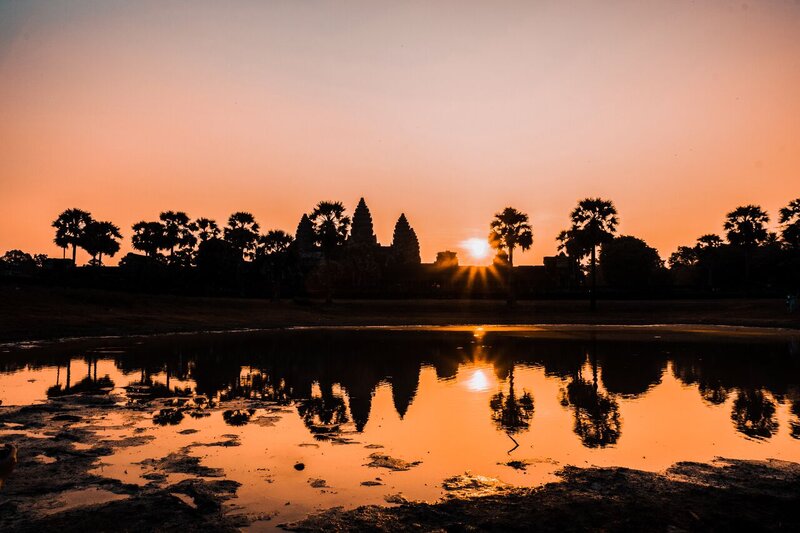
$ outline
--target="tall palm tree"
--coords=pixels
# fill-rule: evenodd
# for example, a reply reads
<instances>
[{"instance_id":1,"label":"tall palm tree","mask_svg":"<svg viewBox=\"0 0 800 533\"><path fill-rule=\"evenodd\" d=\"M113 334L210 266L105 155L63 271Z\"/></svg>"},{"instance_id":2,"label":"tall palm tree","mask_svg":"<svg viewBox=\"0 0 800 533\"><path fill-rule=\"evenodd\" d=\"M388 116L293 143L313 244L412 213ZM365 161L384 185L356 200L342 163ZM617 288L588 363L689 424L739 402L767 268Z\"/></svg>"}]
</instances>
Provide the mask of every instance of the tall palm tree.
<instances>
[{"instance_id":1,"label":"tall palm tree","mask_svg":"<svg viewBox=\"0 0 800 533\"><path fill-rule=\"evenodd\" d=\"M159 217L164 226L164 245L170 252L170 263L190 262L193 249L197 242L197 238L194 233L197 229L196 223L192 222L185 212L180 212L167 211L161 213Z\"/></svg>"},{"instance_id":2,"label":"tall palm tree","mask_svg":"<svg viewBox=\"0 0 800 533\"><path fill-rule=\"evenodd\" d=\"M73 208L66 210L59 215L57 219L52 222L52 227L56 228L56 232L55 243L63 250L65 255L67 245L72 247L72 257L73 265L76 261L76 251L84 232L85 228L92 220L91 214L80 209Z\"/></svg>"},{"instance_id":3,"label":"tall palm tree","mask_svg":"<svg viewBox=\"0 0 800 533\"><path fill-rule=\"evenodd\" d=\"M727 239L730 244L745 247L754 247L765 242L768 238L768 233L766 225L769 221L769 216L760 206L752 205L738 207L726 215L726 220L724 224Z\"/></svg>"},{"instance_id":4,"label":"tall palm tree","mask_svg":"<svg viewBox=\"0 0 800 533\"><path fill-rule=\"evenodd\" d=\"M294 240L292 236L281 230L269 230L266 234L259 237L258 240L258 244L259 252L264 255L270 255L287 251Z\"/></svg>"},{"instance_id":5,"label":"tall palm tree","mask_svg":"<svg viewBox=\"0 0 800 533\"><path fill-rule=\"evenodd\" d=\"M197 236L202 243L214 238L218 238L221 232L215 220L205 218L198 218L195 222L198 232Z\"/></svg>"},{"instance_id":6,"label":"tall palm tree","mask_svg":"<svg viewBox=\"0 0 800 533\"><path fill-rule=\"evenodd\" d=\"M765 243L771 238L766 226L769 221L769 215L758 205L748 205L738 207L726 215L724 226L726 233L726 238L730 244L741 248L744 256L745 282L749 283L750 273L750 259L753 249Z\"/></svg>"},{"instance_id":7,"label":"tall palm tree","mask_svg":"<svg viewBox=\"0 0 800 533\"><path fill-rule=\"evenodd\" d=\"M321 247L325 264L327 286L326 303L332 303L331 262L337 251L346 242L350 223L349 217L345 215L345 208L341 202L320 201L309 216L314 228L315 240Z\"/></svg>"},{"instance_id":8,"label":"tall palm tree","mask_svg":"<svg viewBox=\"0 0 800 533\"><path fill-rule=\"evenodd\" d=\"M83 234L80 245L83 248L92 256L92 264L98 266L102 266L102 258L104 254L113 257L120 248L120 244L118 240L122 238L119 227L108 221L91 221L86 227Z\"/></svg>"},{"instance_id":9,"label":"tall palm tree","mask_svg":"<svg viewBox=\"0 0 800 533\"><path fill-rule=\"evenodd\" d=\"M782 226L781 231L781 236L785 244L790 247L796 249L800 249L800 197L789 203L786 207L780 209L779 216L779 221Z\"/></svg>"},{"instance_id":10,"label":"tall palm tree","mask_svg":"<svg viewBox=\"0 0 800 533\"><path fill-rule=\"evenodd\" d=\"M590 258L591 280L590 299L591 310L596 310L596 265L597 247L612 239L619 222L616 209L611 201L598 198L587 198L580 201L570 215L572 226L568 233L575 242L580 243L580 251L584 257L588 251Z\"/></svg>"},{"instance_id":11,"label":"tall palm tree","mask_svg":"<svg viewBox=\"0 0 800 533\"><path fill-rule=\"evenodd\" d=\"M513 306L515 299L513 277L514 268L513 261L514 250L518 246L523 252L531 248L533 241L533 234L528 215L510 207L506 207L503 211L496 213L490 224L489 243L492 247L507 254L508 260L508 295L507 302L509 306Z\"/></svg>"},{"instance_id":12,"label":"tall palm tree","mask_svg":"<svg viewBox=\"0 0 800 533\"><path fill-rule=\"evenodd\" d=\"M714 274L717 261L716 252L723 244L723 240L717 234L705 234L698 238L694 248L696 256L701 264L707 271L707 283L709 288L714 288Z\"/></svg>"},{"instance_id":13,"label":"tall palm tree","mask_svg":"<svg viewBox=\"0 0 800 533\"><path fill-rule=\"evenodd\" d=\"M159 250L165 248L165 228L162 223L153 221L153 222L140 221L132 226L134 232L131 239L133 248L143 252L149 257L153 258L157 255Z\"/></svg>"},{"instance_id":14,"label":"tall palm tree","mask_svg":"<svg viewBox=\"0 0 800 533\"><path fill-rule=\"evenodd\" d=\"M236 212L231 215L228 220L228 225L224 230L224 238L239 251L243 260L254 255L260 227L251 213L245 212Z\"/></svg>"},{"instance_id":15,"label":"tall palm tree","mask_svg":"<svg viewBox=\"0 0 800 533\"><path fill-rule=\"evenodd\" d=\"M290 246L294 240L292 236L281 230L270 230L266 234L259 237L257 254L266 257L267 266L269 270L273 288L273 299L279 299L281 291L281 282L283 278L286 264L286 258Z\"/></svg>"}]
</instances>

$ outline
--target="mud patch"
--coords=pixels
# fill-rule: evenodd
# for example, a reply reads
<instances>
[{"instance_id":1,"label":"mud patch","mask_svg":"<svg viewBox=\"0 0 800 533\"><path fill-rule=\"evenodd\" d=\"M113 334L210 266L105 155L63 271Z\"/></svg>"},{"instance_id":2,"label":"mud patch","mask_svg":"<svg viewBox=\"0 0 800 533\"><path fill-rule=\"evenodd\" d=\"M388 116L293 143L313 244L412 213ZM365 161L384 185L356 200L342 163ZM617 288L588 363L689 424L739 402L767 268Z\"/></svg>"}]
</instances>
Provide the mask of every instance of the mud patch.
<instances>
[{"instance_id":1,"label":"mud patch","mask_svg":"<svg viewBox=\"0 0 800 533\"><path fill-rule=\"evenodd\" d=\"M394 458L388 455L374 453L369 456L370 462L365 465L366 466L374 468L383 468L395 471L406 471L417 465L421 464L421 461L408 462L398 458Z\"/></svg>"}]
</instances>

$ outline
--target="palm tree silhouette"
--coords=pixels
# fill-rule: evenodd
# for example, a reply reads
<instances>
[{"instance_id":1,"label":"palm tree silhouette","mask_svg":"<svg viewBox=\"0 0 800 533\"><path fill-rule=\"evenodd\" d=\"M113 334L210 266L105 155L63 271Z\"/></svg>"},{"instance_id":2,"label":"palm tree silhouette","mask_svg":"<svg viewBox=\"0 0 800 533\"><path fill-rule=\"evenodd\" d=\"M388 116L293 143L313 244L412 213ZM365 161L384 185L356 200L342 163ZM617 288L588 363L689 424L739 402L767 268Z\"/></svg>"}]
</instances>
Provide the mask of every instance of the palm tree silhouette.
<instances>
[{"instance_id":1,"label":"palm tree silhouette","mask_svg":"<svg viewBox=\"0 0 800 533\"><path fill-rule=\"evenodd\" d=\"M733 403L731 418L735 425L737 430L749 437L759 439L768 439L777 431L778 425L775 403L766 396L762 390L753 388L743 388L738 394Z\"/></svg>"},{"instance_id":2,"label":"palm tree silhouette","mask_svg":"<svg viewBox=\"0 0 800 533\"><path fill-rule=\"evenodd\" d=\"M315 241L321 246L325 263L326 291L326 303L332 303L332 283L331 262L339 248L346 243L350 221L349 217L344 214L345 208L341 202L320 201L309 217L314 227Z\"/></svg>"},{"instance_id":3,"label":"palm tree silhouette","mask_svg":"<svg viewBox=\"0 0 800 533\"><path fill-rule=\"evenodd\" d=\"M120 244L117 240L122 238L118 227L112 223L107 221L92 221L84 227L84 232L79 245L86 250L92 258L92 264L98 266L102 266L102 258L104 254L113 257L120 248Z\"/></svg>"},{"instance_id":4,"label":"palm tree silhouette","mask_svg":"<svg viewBox=\"0 0 800 533\"><path fill-rule=\"evenodd\" d=\"M562 405L566 407L571 406L574 410L574 430L581 440L584 446L591 448L604 447L615 444L621 435L621 424L618 404L614 398L598 389L598 369L595 342L594 338L588 356L592 371L592 381L585 380L581 367L573 369L571 382L567 386L561 401Z\"/></svg>"},{"instance_id":5,"label":"palm tree silhouette","mask_svg":"<svg viewBox=\"0 0 800 533\"><path fill-rule=\"evenodd\" d=\"M170 263L175 264L181 262L187 263L190 258L192 249L197 243L197 238L193 233L198 229L185 212L180 212L167 211L161 213L159 217L163 224L164 230L164 238L163 243L164 247L170 251ZM176 248L178 252L176 257Z\"/></svg>"},{"instance_id":6,"label":"palm tree silhouette","mask_svg":"<svg viewBox=\"0 0 800 533\"><path fill-rule=\"evenodd\" d=\"M224 230L224 238L239 251L243 260L254 255L255 249L260 227L251 213L245 212L236 212L231 215L228 220L228 225Z\"/></svg>"},{"instance_id":7,"label":"palm tree silhouette","mask_svg":"<svg viewBox=\"0 0 800 533\"><path fill-rule=\"evenodd\" d=\"M292 236L281 230L269 230L267 234L259 237L257 254L266 257L268 267L273 287L273 299L279 299L281 292L281 284L289 248L294 240Z\"/></svg>"},{"instance_id":8,"label":"palm tree silhouette","mask_svg":"<svg viewBox=\"0 0 800 533\"><path fill-rule=\"evenodd\" d=\"M517 397L514 386L514 366L512 363L509 373L509 393L506 395L501 391L492 396L490 403L490 408L492 411L492 418L499 428L510 434L515 434L520 432L529 428L530 422L534 412L534 401L532 395L524 390L522 396Z\"/></svg>"},{"instance_id":9,"label":"palm tree silhouette","mask_svg":"<svg viewBox=\"0 0 800 533\"><path fill-rule=\"evenodd\" d=\"M596 263L597 247L612 239L618 223L617 212L612 202L598 198L587 198L580 201L570 215L572 226L567 232L565 240L573 241L573 249L583 257L588 253L590 257L591 278L590 301L591 309L596 310Z\"/></svg>"},{"instance_id":10,"label":"palm tree silhouette","mask_svg":"<svg viewBox=\"0 0 800 533\"><path fill-rule=\"evenodd\" d=\"M694 248L696 256L706 269L708 274L708 287L713 288L714 284L715 258L714 251L721 247L723 243L722 239L717 234L705 234L698 238Z\"/></svg>"},{"instance_id":11,"label":"palm tree silhouette","mask_svg":"<svg viewBox=\"0 0 800 533\"><path fill-rule=\"evenodd\" d=\"M54 240L57 245L63 249L65 255L67 246L72 246L72 257L73 265L76 261L76 250L79 245L86 227L92 220L90 213L76 208L66 210L59 215L57 219L52 222L52 227L56 228L56 236Z\"/></svg>"},{"instance_id":12,"label":"palm tree silhouette","mask_svg":"<svg viewBox=\"0 0 800 533\"><path fill-rule=\"evenodd\" d=\"M510 207L506 207L503 211L496 213L490 224L489 243L492 247L507 254L508 260L508 293L507 302L509 306L513 306L515 299L513 277L514 268L513 261L514 248L518 247L524 251L529 249L532 245L533 241L532 229L528 221L528 215Z\"/></svg>"},{"instance_id":13,"label":"palm tree silhouette","mask_svg":"<svg viewBox=\"0 0 800 533\"><path fill-rule=\"evenodd\" d=\"M215 220L205 218L199 218L194 222L197 229L197 236L201 243L219 237L221 232Z\"/></svg>"},{"instance_id":14,"label":"palm tree silhouette","mask_svg":"<svg viewBox=\"0 0 800 533\"><path fill-rule=\"evenodd\" d=\"M766 225L769 221L769 216L760 206L752 205L738 207L726 215L726 220L723 227L726 231L726 237L729 243L735 245L749 247L757 246L767 240L768 236Z\"/></svg>"},{"instance_id":15,"label":"palm tree silhouette","mask_svg":"<svg viewBox=\"0 0 800 533\"><path fill-rule=\"evenodd\" d=\"M760 206L752 205L738 207L726 215L724 226L726 233L726 238L730 244L741 248L744 254L745 282L749 282L750 274L750 256L753 249L767 241L770 236L765 225L769 222L769 216Z\"/></svg>"},{"instance_id":16,"label":"palm tree silhouette","mask_svg":"<svg viewBox=\"0 0 800 533\"><path fill-rule=\"evenodd\" d=\"M346 404L342 396L333 394L332 383L320 383L321 396L300 400L296 403L299 414L307 428L318 434L324 434L336 432L341 425L349 422Z\"/></svg>"},{"instance_id":17,"label":"palm tree silhouette","mask_svg":"<svg viewBox=\"0 0 800 533\"><path fill-rule=\"evenodd\" d=\"M153 258L157 256L159 250L165 248L165 228L163 224L159 222L151 222L141 221L131 226L134 232L131 238L132 245L134 249L144 252L149 257Z\"/></svg>"},{"instance_id":18,"label":"palm tree silhouette","mask_svg":"<svg viewBox=\"0 0 800 533\"><path fill-rule=\"evenodd\" d=\"M793 200L785 207L780 209L779 216L779 221L782 226L781 231L781 236L784 242L793 249L800 249L800 198Z\"/></svg>"}]
</instances>

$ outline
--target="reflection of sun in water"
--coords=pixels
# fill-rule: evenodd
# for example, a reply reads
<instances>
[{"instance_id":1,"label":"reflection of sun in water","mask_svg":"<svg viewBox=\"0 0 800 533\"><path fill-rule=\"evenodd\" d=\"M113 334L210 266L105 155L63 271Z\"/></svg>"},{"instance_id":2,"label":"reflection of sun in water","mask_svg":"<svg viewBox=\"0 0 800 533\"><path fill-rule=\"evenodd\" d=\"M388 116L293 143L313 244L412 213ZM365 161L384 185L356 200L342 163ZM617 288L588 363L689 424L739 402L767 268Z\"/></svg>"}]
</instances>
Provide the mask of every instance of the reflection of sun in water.
<instances>
[{"instance_id":1,"label":"reflection of sun in water","mask_svg":"<svg viewBox=\"0 0 800 533\"><path fill-rule=\"evenodd\" d=\"M469 254L472 259L484 259L490 254L490 247L486 239L476 238L471 238L461 242L461 245Z\"/></svg>"},{"instance_id":2,"label":"reflection of sun in water","mask_svg":"<svg viewBox=\"0 0 800 533\"><path fill-rule=\"evenodd\" d=\"M489 387L489 381L484 371L480 369L473 371L472 375L466 383L468 389L474 392L481 392L487 390Z\"/></svg>"}]
</instances>

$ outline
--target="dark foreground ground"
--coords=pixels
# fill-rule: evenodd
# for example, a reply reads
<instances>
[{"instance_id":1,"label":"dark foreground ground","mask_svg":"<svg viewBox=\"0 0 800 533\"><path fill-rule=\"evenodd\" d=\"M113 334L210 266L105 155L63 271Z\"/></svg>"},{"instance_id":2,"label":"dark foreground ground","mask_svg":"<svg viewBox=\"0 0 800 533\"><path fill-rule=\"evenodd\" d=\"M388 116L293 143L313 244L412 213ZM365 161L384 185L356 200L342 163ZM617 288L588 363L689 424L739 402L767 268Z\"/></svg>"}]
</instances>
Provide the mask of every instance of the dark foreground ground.
<instances>
[{"instance_id":1,"label":"dark foreground ground","mask_svg":"<svg viewBox=\"0 0 800 533\"><path fill-rule=\"evenodd\" d=\"M274 302L253 299L203 298L135 294L88 290L0 286L0 342L53 339L62 337L141 334L297 326L376 325L547 324L710 324L740 326L775 327L800 329L800 313L788 314L783 300L669 300L647 301L601 301L597 312L592 313L585 301L560 300L524 301L511 310L501 301L436 300L409 300L387 301L361 300L337 301L330 305L314 302L302 304L289 301Z\"/></svg>"},{"instance_id":2,"label":"dark foreground ground","mask_svg":"<svg viewBox=\"0 0 800 533\"><path fill-rule=\"evenodd\" d=\"M621 468L597 468L583 469L568 467L562 471L563 481L546 485L538 489L510 489L491 496L473 497L454 497L435 504L409 503L393 508L368 506L349 511L334 509L284 527L298 531L553 531L721 531L800 530L800 464L775 461L758 462L721 460L714 464L677 463L663 475Z\"/></svg>"}]
</instances>

